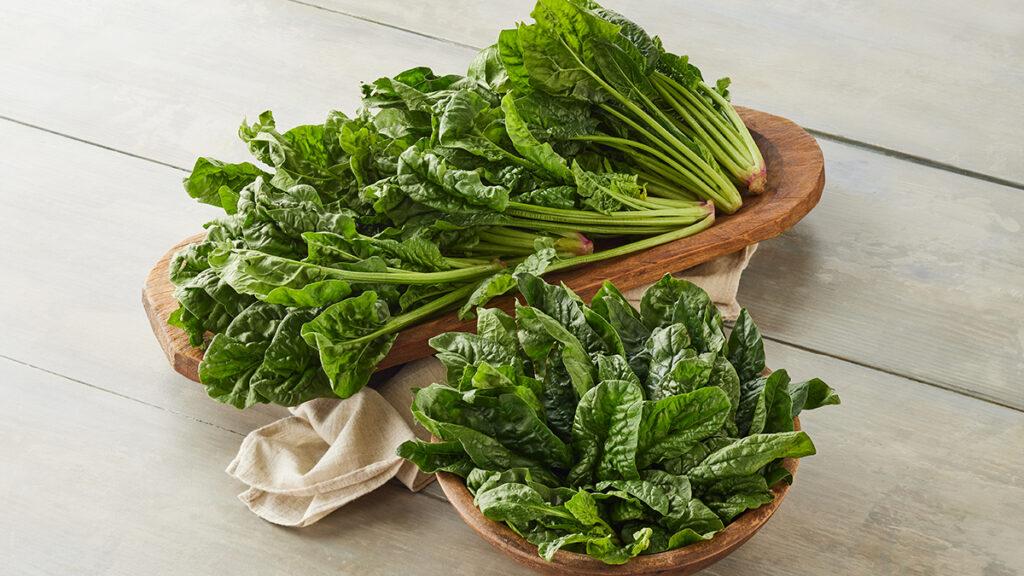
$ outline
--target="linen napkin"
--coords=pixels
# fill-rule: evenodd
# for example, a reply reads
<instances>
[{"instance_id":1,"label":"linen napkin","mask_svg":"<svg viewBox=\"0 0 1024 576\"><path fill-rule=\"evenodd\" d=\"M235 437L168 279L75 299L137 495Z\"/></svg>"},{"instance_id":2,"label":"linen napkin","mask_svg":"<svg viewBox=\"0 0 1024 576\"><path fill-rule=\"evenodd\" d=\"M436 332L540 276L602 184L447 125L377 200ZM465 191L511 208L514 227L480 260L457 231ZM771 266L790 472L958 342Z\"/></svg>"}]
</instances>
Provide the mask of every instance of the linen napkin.
<instances>
[{"instance_id":1,"label":"linen napkin","mask_svg":"<svg viewBox=\"0 0 1024 576\"><path fill-rule=\"evenodd\" d=\"M410 410L413 388L444 380L444 368L431 356L408 364L387 381L373 388L367 387L348 399L316 399L290 409L291 415L253 431L243 441L238 454L225 471L250 487L238 496L255 514L272 523L287 526L304 527L316 522L331 512L394 478L413 491L420 490L433 480L434 476L420 473L416 467L395 455L397 445L414 438L429 439L429 432L414 423ZM726 319L735 319L739 312L736 295L740 278L756 248L756 244L674 275L695 283L707 292ZM646 288L642 287L623 293L636 305Z\"/></svg>"}]
</instances>

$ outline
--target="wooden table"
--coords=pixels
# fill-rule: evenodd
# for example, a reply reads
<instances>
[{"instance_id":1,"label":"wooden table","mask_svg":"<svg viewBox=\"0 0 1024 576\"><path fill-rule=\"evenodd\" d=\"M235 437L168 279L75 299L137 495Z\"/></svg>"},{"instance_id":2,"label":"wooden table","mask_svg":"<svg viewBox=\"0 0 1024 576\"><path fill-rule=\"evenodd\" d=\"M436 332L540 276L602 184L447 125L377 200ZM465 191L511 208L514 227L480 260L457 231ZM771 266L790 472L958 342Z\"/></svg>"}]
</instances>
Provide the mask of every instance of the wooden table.
<instances>
[{"instance_id":1,"label":"wooden table","mask_svg":"<svg viewBox=\"0 0 1024 576\"><path fill-rule=\"evenodd\" d=\"M329 109L352 110L358 103L358 82L424 63L444 72L460 72L475 50L531 9L527 1L203 0L92 2L13 0L0 8L0 387L6 409L0 425L0 571L6 574L511 574L521 569L494 553L464 526L436 489L414 494L390 484L304 531L283 529L258 520L234 497L242 488L222 472L246 433L284 413L266 406L241 412L208 400L202 388L169 371L138 303L140 285L154 258L215 213L187 199L178 183L199 153L230 160L247 156L233 134L242 117L272 108L283 125L321 121ZM828 183L820 206L792 232L762 245L743 281L740 296L768 338L769 363L799 377L821 376L840 391L844 406L805 418L821 454L807 461L786 504L762 533L707 574L978 574L1002 576L1024 572L1024 144L1018 135L1024 115L1024 12L1018 1L906 3L859 2L608 2L692 57L709 76L731 74L736 102L790 117L818 135L827 160Z\"/></svg>"}]
</instances>

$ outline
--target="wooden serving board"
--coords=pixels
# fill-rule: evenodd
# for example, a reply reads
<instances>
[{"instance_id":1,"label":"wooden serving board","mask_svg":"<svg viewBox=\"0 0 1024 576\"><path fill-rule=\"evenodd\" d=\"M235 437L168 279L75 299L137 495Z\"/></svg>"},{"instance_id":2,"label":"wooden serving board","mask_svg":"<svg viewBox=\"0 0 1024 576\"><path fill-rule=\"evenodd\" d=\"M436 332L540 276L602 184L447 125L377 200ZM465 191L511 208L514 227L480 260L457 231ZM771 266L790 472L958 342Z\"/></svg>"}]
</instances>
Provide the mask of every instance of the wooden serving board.
<instances>
[{"instance_id":1,"label":"wooden serving board","mask_svg":"<svg viewBox=\"0 0 1024 576\"><path fill-rule=\"evenodd\" d=\"M588 300L606 280L611 280L623 291L655 282L666 273L678 272L778 235L795 224L817 204L825 183L823 155L814 138L790 120L764 112L736 107L761 150L767 169L768 181L765 192L757 196L745 196L742 208L733 215L718 216L713 226L695 235L637 253L545 276L549 282L563 282L583 298ZM178 306L173 296L174 287L169 280L168 268L171 257L182 247L203 238L201 233L184 240L166 253L149 273L143 291L143 304L154 332L174 370L198 382L198 367L204 352L189 345L187 335L181 330L167 324L167 318ZM473 331L476 321L460 321L453 312L402 331L379 370L431 355L427 341L437 334L450 331ZM511 295L493 301L487 305L512 310L514 300Z\"/></svg>"},{"instance_id":2,"label":"wooden serving board","mask_svg":"<svg viewBox=\"0 0 1024 576\"><path fill-rule=\"evenodd\" d=\"M792 483L780 482L770 489L774 497L771 502L743 513L711 539L664 552L638 556L621 565L610 565L581 553L559 550L549 562L539 556L536 547L511 530L507 525L486 518L475 505L473 496L466 487L464 479L453 474L439 471L436 475L439 484L447 498L463 520L485 541L520 564L540 573L556 576L599 576L622 575L647 576L659 574L685 576L695 573L726 557L746 542L762 528L777 510L790 490ZM782 464L795 480L799 459L784 458ZM794 430L801 430L799 418L794 418Z\"/></svg>"}]
</instances>

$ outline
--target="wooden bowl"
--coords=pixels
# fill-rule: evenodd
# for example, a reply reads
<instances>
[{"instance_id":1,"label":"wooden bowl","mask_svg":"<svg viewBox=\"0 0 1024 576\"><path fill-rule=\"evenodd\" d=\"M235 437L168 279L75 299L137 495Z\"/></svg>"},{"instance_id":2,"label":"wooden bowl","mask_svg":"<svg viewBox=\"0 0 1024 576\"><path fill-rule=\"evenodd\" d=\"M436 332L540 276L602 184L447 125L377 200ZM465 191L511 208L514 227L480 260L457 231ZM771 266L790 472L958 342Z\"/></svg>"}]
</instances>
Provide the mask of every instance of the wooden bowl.
<instances>
[{"instance_id":1,"label":"wooden bowl","mask_svg":"<svg viewBox=\"0 0 1024 576\"><path fill-rule=\"evenodd\" d=\"M511 530L507 525L486 518L474 504L474 498L461 478L451 473L437 472L437 480L448 499L465 522L482 538L497 549L519 563L543 574L560 575L638 575L671 574L681 576L692 574L720 560L742 545L761 529L781 504L791 486L783 481L771 489L775 497L772 502L742 514L710 540L660 553L638 556L622 565L609 565L583 554L561 550L556 553L551 561L547 561L538 555L537 548ZM790 458L783 459L783 466L795 477L799 460ZM794 422L796 431L800 429L798 417Z\"/></svg>"},{"instance_id":2,"label":"wooden bowl","mask_svg":"<svg viewBox=\"0 0 1024 576\"><path fill-rule=\"evenodd\" d=\"M544 279L555 284L563 282L584 299L590 299L605 280L611 280L622 291L657 282L665 273L678 272L778 235L795 224L814 207L820 198L825 181L823 156L814 138L790 120L760 111L736 107L762 152L766 164L768 179L765 191L757 196L745 196L742 208L733 215L716 216L714 225L698 234L633 254L547 275ZM142 295L143 304L155 335L174 370L198 382L198 367L203 355L202 349L190 347L187 335L180 329L167 324L168 317L178 307L168 275L169 260L178 250L203 238L203 233L185 239L170 249L157 263L147 277ZM439 333L453 331L474 331L476 321L462 321L452 312L410 327L401 332L388 355L377 367L381 370L434 354L427 341ZM509 295L494 300L487 305L510 311L514 308L514 297Z\"/></svg>"}]
</instances>

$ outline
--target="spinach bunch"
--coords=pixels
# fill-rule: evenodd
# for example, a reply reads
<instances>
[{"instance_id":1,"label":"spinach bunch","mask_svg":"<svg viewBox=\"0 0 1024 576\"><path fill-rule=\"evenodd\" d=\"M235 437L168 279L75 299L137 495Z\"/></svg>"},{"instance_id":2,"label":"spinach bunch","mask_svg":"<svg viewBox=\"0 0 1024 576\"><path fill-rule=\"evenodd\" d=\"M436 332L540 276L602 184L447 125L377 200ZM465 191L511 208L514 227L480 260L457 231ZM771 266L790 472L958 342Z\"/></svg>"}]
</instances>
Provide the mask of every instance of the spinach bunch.
<instances>
[{"instance_id":1,"label":"spinach bunch","mask_svg":"<svg viewBox=\"0 0 1024 576\"><path fill-rule=\"evenodd\" d=\"M780 461L816 453L808 434L794 430L794 419L802 410L840 403L837 394L819 379L793 383L783 369L766 376L762 337L744 309L727 339L721 317L706 293L693 284L666 276L645 293L638 312L611 283L606 283L587 306L567 287L550 285L526 272L517 281L526 305L517 305L514 318L496 309L479 310L477 333L445 333L430 340L447 372L447 381L417 390L411 411L439 442L406 441L397 452L426 472L445 471L462 476L484 516L504 523L537 547L540 555L549 560L561 548L583 552L610 564L622 564L638 554L655 553L710 539L743 512L773 501L771 486L792 479Z\"/></svg>"},{"instance_id":2,"label":"spinach bunch","mask_svg":"<svg viewBox=\"0 0 1024 576\"><path fill-rule=\"evenodd\" d=\"M291 405L319 396L348 397L364 386L403 328L455 307L463 319L495 297L513 290L522 274L537 275L628 254L700 232L713 224L716 208L732 212L741 204L733 181L756 167L760 155L726 98L724 84L708 89L697 70L624 17L585 0L540 0L534 12L537 22L501 32L496 44L480 52L463 75L439 75L423 66L362 85L362 107L352 116L332 111L324 122L281 130L269 111L237 130L256 162L231 163L200 157L183 185L191 197L224 210L224 216L206 224L207 238L175 254L170 274L180 306L169 322L185 330L194 346L208 346L198 375L212 397L240 408L263 402Z\"/></svg>"},{"instance_id":3,"label":"spinach bunch","mask_svg":"<svg viewBox=\"0 0 1024 576\"><path fill-rule=\"evenodd\" d=\"M642 176L649 190L673 196L699 197L714 201L718 208L730 214L742 205L736 182L756 194L762 191L766 182L764 161L755 143L728 100L729 79L721 79L713 88L704 83L700 71L685 58L666 51L659 38L649 36L641 27L617 13L588 0L539 0L532 13L535 22L500 32L497 49L514 93L528 95L542 92L546 97L564 98L589 103L593 114L601 119L601 132L574 135L575 140L599 144L615 151L629 171Z\"/></svg>"}]
</instances>

